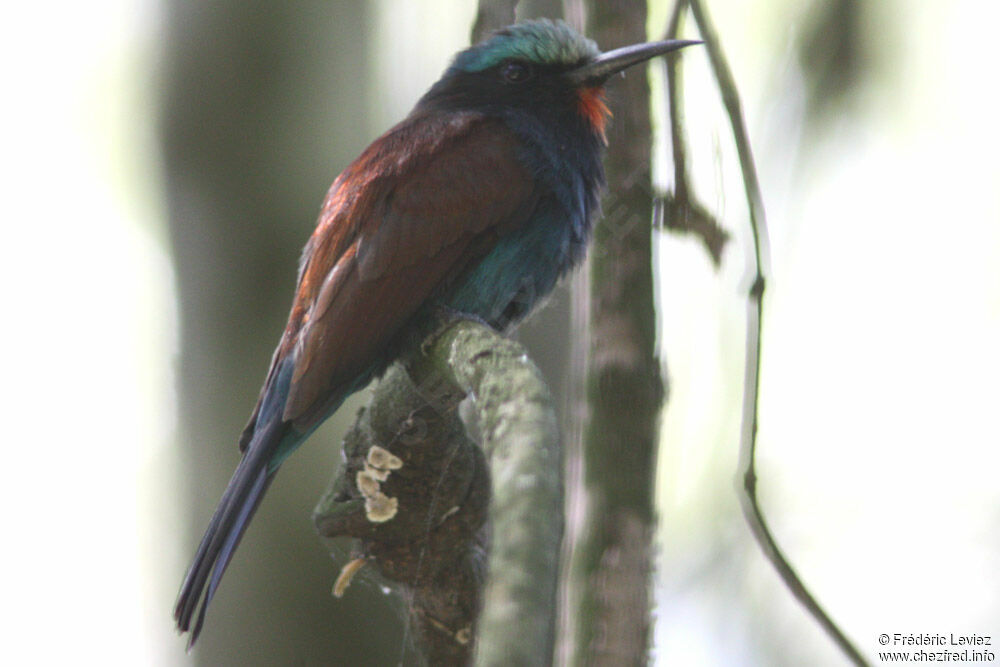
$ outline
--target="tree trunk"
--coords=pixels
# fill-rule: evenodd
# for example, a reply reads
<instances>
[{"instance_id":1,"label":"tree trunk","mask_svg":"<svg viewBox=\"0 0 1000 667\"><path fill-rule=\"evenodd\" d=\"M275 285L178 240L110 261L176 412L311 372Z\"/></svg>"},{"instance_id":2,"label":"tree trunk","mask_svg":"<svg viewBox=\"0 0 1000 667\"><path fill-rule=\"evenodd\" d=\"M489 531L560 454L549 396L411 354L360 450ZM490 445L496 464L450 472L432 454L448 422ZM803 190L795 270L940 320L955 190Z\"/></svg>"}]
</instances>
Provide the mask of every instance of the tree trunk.
<instances>
[{"instance_id":1,"label":"tree trunk","mask_svg":"<svg viewBox=\"0 0 1000 667\"><path fill-rule=\"evenodd\" d=\"M603 665L644 664L648 650L650 619L651 540L654 528L654 476L659 413L665 393L655 352L655 317L652 262L652 187L650 181L650 143L649 94L645 68L636 68L623 79L609 82L609 101L614 115L606 161L608 192L603 203L604 216L597 225L589 257L590 289L586 393L588 406L583 438L586 513L583 519L583 533L574 556L575 631L573 664ZM646 11L644 2L588 2L588 34L606 50L646 40Z\"/></svg>"}]
</instances>

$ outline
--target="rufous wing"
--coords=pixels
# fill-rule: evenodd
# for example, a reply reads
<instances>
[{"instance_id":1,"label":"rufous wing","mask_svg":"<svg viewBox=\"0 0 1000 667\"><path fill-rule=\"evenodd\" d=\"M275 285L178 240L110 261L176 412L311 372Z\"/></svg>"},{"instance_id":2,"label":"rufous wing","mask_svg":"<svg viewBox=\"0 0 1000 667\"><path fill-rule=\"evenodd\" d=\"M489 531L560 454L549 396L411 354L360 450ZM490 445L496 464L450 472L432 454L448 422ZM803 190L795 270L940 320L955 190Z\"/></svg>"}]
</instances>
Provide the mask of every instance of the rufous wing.
<instances>
[{"instance_id":1,"label":"rufous wing","mask_svg":"<svg viewBox=\"0 0 1000 667\"><path fill-rule=\"evenodd\" d=\"M374 143L338 179L327 198L318 225L304 253L295 302L276 360L293 354L294 370L282 418L303 431L326 416L327 406L372 365L380 353L423 304L459 279L486 255L500 237L523 225L533 210L536 194L531 174L517 154L518 139L500 122L472 112L409 118Z\"/></svg>"}]
</instances>

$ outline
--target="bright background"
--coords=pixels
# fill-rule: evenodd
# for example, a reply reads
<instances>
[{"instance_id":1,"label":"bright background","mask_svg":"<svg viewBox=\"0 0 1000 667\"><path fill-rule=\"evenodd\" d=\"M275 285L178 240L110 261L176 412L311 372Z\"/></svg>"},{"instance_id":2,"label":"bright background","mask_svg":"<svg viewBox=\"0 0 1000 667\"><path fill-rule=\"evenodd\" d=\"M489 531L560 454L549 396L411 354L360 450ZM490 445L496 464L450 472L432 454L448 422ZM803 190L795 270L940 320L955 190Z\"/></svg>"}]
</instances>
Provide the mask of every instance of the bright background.
<instances>
[{"instance_id":1,"label":"bright background","mask_svg":"<svg viewBox=\"0 0 1000 667\"><path fill-rule=\"evenodd\" d=\"M876 656L878 633L984 633L1000 644L1000 433L995 410L1000 401L1000 172L995 30L1000 10L985 2L860 2L860 63L840 95L815 98L801 48L825 2L708 2L744 100L770 222L772 273L766 300L759 450L760 494L775 534L810 588L866 654ZM227 664L222 640L271 647L269 612L244 602L259 624L211 634L213 620L222 628L226 596L263 584L234 566L210 618L203 653L186 656L169 617L177 584L224 480L194 494L187 474L197 450L181 447L177 376L181 323L159 124L165 48L178 25L155 0L99 0L84 4L20 4L6 19L0 50L7 99L0 107L5 242L0 247L4 305L6 473L0 503L5 534L4 659L12 664ZM691 52L684 57L694 177L702 197L735 236L717 273L693 239L664 236L658 250L663 349L671 385L659 471L661 514L655 655L658 663L693 665L839 665L843 661L766 565L742 521L734 488L743 345L745 205L730 136L703 57ZM467 40L474 5L379 1L362 16L369 48L355 74L366 83L345 93L366 100L370 109L354 121L353 152L401 117ZM246 383L213 399L239 414L200 444L228 471L236 462L233 444L268 361L266 351L246 356ZM323 487L290 479L272 490L272 518L311 543L308 513ZM302 469L333 464L339 430L301 455ZM260 664L323 664L323 657L291 650L260 658ZM329 183L351 154L309 171L316 183ZM295 260L282 257L275 272L290 293ZM261 554L276 568L295 568L295 553ZM317 544L313 558L330 584L337 573ZM310 181L303 205L315 211L325 188ZM288 224L299 247L312 222L305 216ZM666 23L664 2L651 11L652 36ZM257 559L253 528L237 560ZM223 275L236 270L223 255L212 265ZM399 619L391 603L382 602L383 617ZM319 122L307 130L319 142L325 130ZM323 26L313 25L309 40L323 40ZM362 592L380 597L377 584L362 584ZM279 322L287 303L267 316ZM293 601L302 591L280 587Z\"/></svg>"}]
</instances>

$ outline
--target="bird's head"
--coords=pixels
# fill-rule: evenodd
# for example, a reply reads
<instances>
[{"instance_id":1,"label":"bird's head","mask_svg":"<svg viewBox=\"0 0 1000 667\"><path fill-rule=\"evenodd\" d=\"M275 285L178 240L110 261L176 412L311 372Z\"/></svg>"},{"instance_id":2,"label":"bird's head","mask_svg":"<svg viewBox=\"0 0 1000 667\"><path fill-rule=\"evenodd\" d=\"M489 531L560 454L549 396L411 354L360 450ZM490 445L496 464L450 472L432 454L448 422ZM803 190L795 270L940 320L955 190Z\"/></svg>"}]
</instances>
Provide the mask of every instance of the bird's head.
<instances>
[{"instance_id":1,"label":"bird's head","mask_svg":"<svg viewBox=\"0 0 1000 667\"><path fill-rule=\"evenodd\" d=\"M603 87L609 77L641 62L697 42L677 40L637 44L602 53L593 41L584 37L564 22L542 19L515 24L499 30L486 40L459 53L442 78L425 97L424 102L454 108L468 108L488 110L523 109L571 117L583 121L602 138L609 113L603 98Z\"/></svg>"}]
</instances>

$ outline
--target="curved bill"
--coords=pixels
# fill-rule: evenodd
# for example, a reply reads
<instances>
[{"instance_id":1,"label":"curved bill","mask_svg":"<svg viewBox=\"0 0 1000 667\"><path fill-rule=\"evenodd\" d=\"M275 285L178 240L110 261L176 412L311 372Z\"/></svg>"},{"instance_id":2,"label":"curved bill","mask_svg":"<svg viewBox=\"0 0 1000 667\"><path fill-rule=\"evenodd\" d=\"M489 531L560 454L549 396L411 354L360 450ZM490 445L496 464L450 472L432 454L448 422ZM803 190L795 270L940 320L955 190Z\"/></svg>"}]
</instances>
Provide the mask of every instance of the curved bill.
<instances>
[{"instance_id":1,"label":"curved bill","mask_svg":"<svg viewBox=\"0 0 1000 667\"><path fill-rule=\"evenodd\" d=\"M600 85L612 75L622 71L631 66L645 61L652 58L684 47L703 43L697 40L668 40L664 41L636 44L609 51L567 73L568 78L574 85Z\"/></svg>"}]
</instances>

